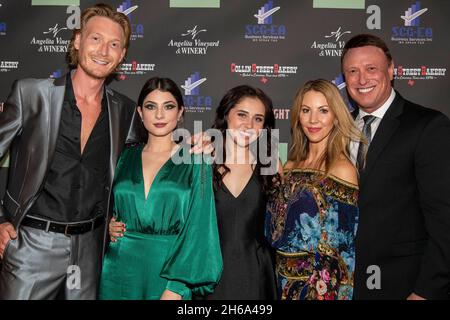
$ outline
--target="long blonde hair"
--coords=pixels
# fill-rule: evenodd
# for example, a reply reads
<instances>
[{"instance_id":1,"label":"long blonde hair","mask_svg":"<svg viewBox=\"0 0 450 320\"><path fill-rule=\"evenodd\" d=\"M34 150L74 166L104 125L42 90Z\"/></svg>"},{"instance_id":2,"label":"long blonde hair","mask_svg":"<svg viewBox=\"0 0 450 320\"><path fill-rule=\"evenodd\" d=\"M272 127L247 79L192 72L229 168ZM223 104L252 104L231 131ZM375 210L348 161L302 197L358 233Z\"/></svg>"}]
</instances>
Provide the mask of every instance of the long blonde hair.
<instances>
[{"instance_id":1,"label":"long blonde hair","mask_svg":"<svg viewBox=\"0 0 450 320\"><path fill-rule=\"evenodd\" d=\"M357 127L347 107L336 86L328 80L320 79L306 82L299 90L296 95L292 109L291 118L292 145L289 152L288 159L293 162L293 168L297 167L303 161L307 159L309 152L309 141L302 128L300 122L300 113L303 99L306 93L310 91L314 91L322 93L325 97L329 107L333 112L336 117L333 128L329 134L326 149L320 158L317 164L317 170L324 166L325 168L325 174L329 174L330 166L343 155L350 160L350 141L354 141L366 143L366 139L362 135L360 131Z\"/></svg>"}]
</instances>

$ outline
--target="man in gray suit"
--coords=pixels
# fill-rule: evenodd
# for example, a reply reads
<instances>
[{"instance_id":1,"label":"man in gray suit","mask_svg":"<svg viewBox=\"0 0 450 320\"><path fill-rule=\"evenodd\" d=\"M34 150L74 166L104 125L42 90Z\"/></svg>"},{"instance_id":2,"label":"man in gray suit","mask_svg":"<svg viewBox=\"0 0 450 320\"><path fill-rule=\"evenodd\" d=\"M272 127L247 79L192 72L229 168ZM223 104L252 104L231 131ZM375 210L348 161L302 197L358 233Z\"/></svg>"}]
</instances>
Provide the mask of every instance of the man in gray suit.
<instances>
[{"instance_id":1,"label":"man in gray suit","mask_svg":"<svg viewBox=\"0 0 450 320\"><path fill-rule=\"evenodd\" d=\"M0 255L3 265L0 275L0 299L53 299L64 294L66 299L96 299L97 290L105 232L105 219L111 205L111 187L117 159L126 141L133 141L135 137L131 129L136 115L134 102L105 86L105 79L111 75L125 56L129 43L130 25L127 17L107 5L96 5L85 10L81 18L81 29L75 30L69 48L68 61L72 71L60 79L25 79L16 81L0 115L0 159L9 149L11 158L6 194L0 207Z\"/></svg>"}]
</instances>

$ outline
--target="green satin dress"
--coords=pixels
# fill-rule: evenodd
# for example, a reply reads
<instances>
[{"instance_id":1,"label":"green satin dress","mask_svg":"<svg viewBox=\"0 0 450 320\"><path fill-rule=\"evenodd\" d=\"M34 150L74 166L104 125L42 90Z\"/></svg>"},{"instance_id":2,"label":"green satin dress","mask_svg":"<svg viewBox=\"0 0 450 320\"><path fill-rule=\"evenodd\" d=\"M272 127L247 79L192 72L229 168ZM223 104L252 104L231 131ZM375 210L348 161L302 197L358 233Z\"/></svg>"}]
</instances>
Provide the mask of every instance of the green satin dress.
<instances>
[{"instance_id":1,"label":"green satin dress","mask_svg":"<svg viewBox=\"0 0 450 320\"><path fill-rule=\"evenodd\" d=\"M125 149L118 161L114 183L114 213L118 221L126 222L126 233L115 242L110 242L104 259L98 298L111 300L122 299L159 299L165 289L178 293L185 299L191 299L193 293L197 295L205 295L212 292L220 277L222 270L222 262L214 202L211 167L205 163L196 165L200 156L189 156L191 164L179 164L170 159L163 165L155 177L147 196L144 195L144 184L142 172L142 145ZM179 154L187 152L180 147Z\"/></svg>"}]
</instances>

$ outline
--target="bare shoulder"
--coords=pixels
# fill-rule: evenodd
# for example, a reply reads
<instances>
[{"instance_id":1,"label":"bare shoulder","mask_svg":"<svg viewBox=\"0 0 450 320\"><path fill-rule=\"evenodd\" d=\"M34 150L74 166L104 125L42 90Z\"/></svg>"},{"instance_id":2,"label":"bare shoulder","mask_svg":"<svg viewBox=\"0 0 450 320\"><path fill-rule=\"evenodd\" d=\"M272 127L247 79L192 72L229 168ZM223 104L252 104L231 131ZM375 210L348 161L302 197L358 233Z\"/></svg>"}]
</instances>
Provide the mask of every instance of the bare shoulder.
<instances>
[{"instance_id":1,"label":"bare shoulder","mask_svg":"<svg viewBox=\"0 0 450 320\"><path fill-rule=\"evenodd\" d=\"M342 157L342 158L336 161L335 162L330 169L329 173L335 176L340 179L358 186L358 176L356 167L353 165L351 161L346 158Z\"/></svg>"},{"instance_id":2,"label":"bare shoulder","mask_svg":"<svg viewBox=\"0 0 450 320\"><path fill-rule=\"evenodd\" d=\"M294 162L290 160L289 160L284 164L283 169L293 169L294 167Z\"/></svg>"}]
</instances>

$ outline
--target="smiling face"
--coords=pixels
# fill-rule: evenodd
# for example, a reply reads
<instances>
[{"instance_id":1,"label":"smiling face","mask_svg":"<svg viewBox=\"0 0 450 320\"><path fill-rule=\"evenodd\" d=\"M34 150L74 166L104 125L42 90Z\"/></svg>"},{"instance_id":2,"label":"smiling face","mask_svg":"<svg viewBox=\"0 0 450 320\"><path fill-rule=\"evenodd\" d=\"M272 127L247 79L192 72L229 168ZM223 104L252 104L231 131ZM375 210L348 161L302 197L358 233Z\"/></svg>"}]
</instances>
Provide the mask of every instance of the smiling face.
<instances>
[{"instance_id":1,"label":"smiling face","mask_svg":"<svg viewBox=\"0 0 450 320\"><path fill-rule=\"evenodd\" d=\"M393 78L393 63L389 63L387 58L380 48L373 46L364 46L355 48L349 49L343 59L343 70L345 77L348 92L352 99L358 103L359 107L369 114L380 108L389 97L392 89L391 82Z\"/></svg>"},{"instance_id":2,"label":"smiling face","mask_svg":"<svg viewBox=\"0 0 450 320\"><path fill-rule=\"evenodd\" d=\"M250 143L254 142L260 134L265 122L265 106L258 98L248 97L244 97L230 110L227 119L227 126L228 132L236 145L243 147L248 147Z\"/></svg>"},{"instance_id":3,"label":"smiling face","mask_svg":"<svg viewBox=\"0 0 450 320\"><path fill-rule=\"evenodd\" d=\"M179 106L174 96L169 92L155 89L145 97L144 101L141 107L138 107L138 111L149 134L158 137L163 137L172 133L177 126L177 122L181 118L183 111L183 107Z\"/></svg>"},{"instance_id":4,"label":"smiling face","mask_svg":"<svg viewBox=\"0 0 450 320\"><path fill-rule=\"evenodd\" d=\"M88 20L81 34L77 34L74 42L74 46L78 51L78 65L85 73L94 78L99 79L103 79L110 75L116 68L122 60L125 55L126 51L124 47L124 33L122 28L119 24L108 18L99 16L95 16Z\"/></svg>"},{"instance_id":5,"label":"smiling face","mask_svg":"<svg viewBox=\"0 0 450 320\"><path fill-rule=\"evenodd\" d=\"M328 138L334 126L334 122L336 118L334 113L328 104L326 97L320 92L310 90L304 94L303 99L301 103L299 120L303 131L308 139L310 143L322 143L326 144Z\"/></svg>"}]
</instances>

